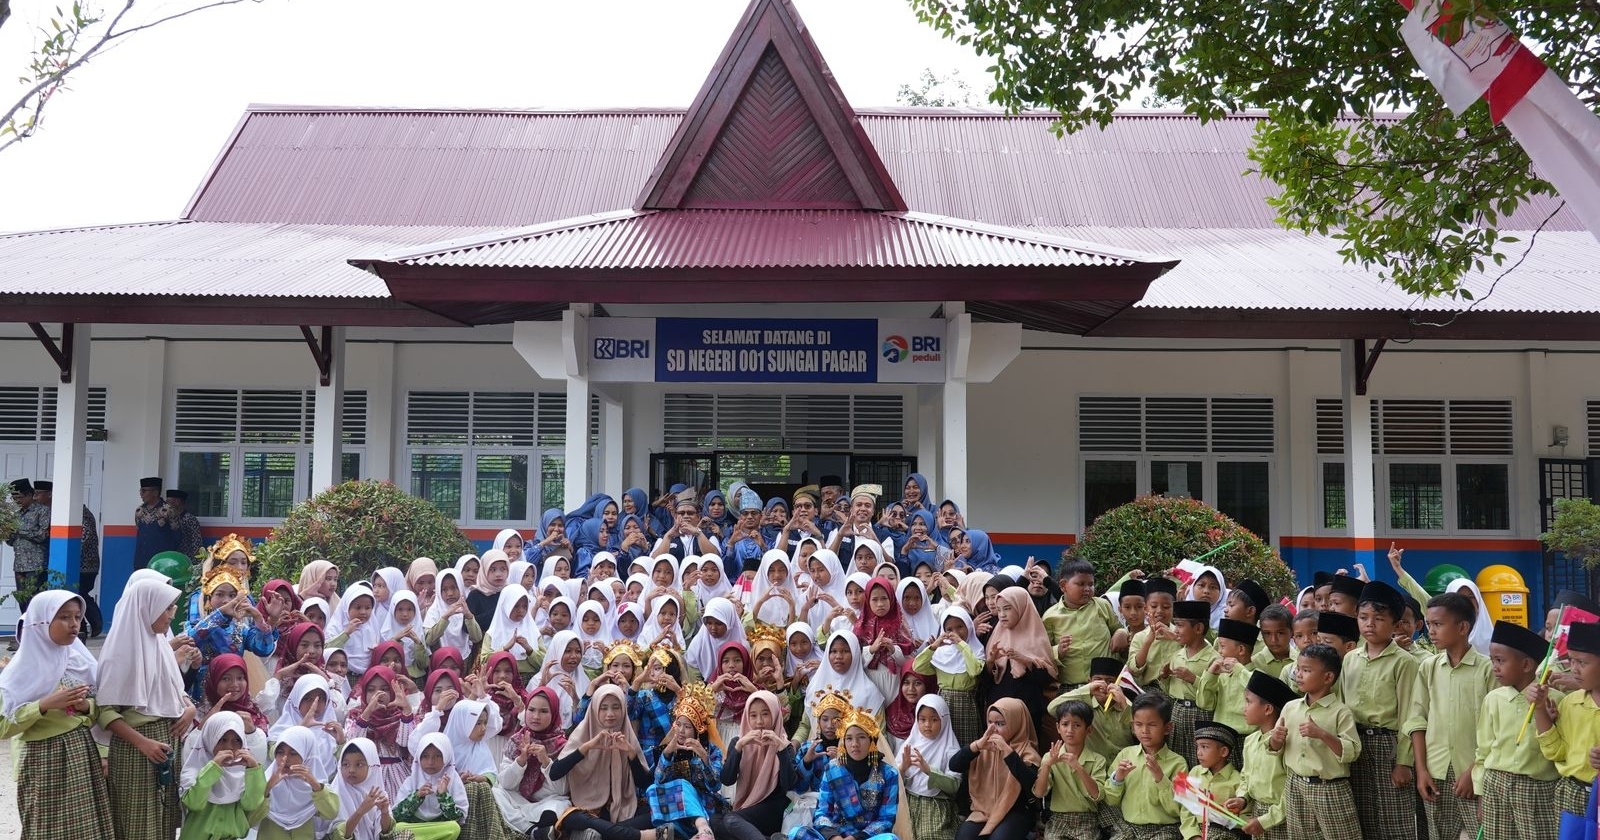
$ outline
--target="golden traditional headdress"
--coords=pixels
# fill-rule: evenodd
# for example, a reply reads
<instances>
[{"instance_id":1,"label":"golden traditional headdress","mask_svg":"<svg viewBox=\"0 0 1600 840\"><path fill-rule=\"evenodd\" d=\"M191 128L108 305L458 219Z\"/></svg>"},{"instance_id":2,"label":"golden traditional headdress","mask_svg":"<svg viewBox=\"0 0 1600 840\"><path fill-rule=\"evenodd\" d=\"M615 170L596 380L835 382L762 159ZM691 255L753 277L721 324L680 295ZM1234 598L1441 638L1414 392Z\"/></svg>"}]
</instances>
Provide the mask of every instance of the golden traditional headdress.
<instances>
[{"instance_id":1,"label":"golden traditional headdress","mask_svg":"<svg viewBox=\"0 0 1600 840\"><path fill-rule=\"evenodd\" d=\"M715 711L715 697L709 686L702 682L695 682L684 685L678 693L673 709L674 718L682 717L688 719L698 733L705 733L712 723Z\"/></svg>"},{"instance_id":2,"label":"golden traditional headdress","mask_svg":"<svg viewBox=\"0 0 1600 840\"><path fill-rule=\"evenodd\" d=\"M218 565L207 571L202 580L202 592L205 597L209 597L218 586L225 584L233 586L237 592L243 592L245 589L243 581L237 570L230 566L224 565Z\"/></svg>"},{"instance_id":3,"label":"golden traditional headdress","mask_svg":"<svg viewBox=\"0 0 1600 840\"><path fill-rule=\"evenodd\" d=\"M760 621L756 621L747 634L752 651L760 643L771 643L779 646L781 652L786 644L784 627Z\"/></svg>"},{"instance_id":4,"label":"golden traditional headdress","mask_svg":"<svg viewBox=\"0 0 1600 840\"><path fill-rule=\"evenodd\" d=\"M830 709L837 711L842 715L847 715L853 707L851 703L851 692L847 690L835 690L830 687L818 691L813 703L813 713L819 720L824 712Z\"/></svg>"},{"instance_id":5,"label":"golden traditional headdress","mask_svg":"<svg viewBox=\"0 0 1600 840\"><path fill-rule=\"evenodd\" d=\"M645 654L641 649L630 640L622 640L613 644L606 652L603 658L603 663L609 666L616 658L625 656L637 666L644 664Z\"/></svg>"},{"instance_id":6,"label":"golden traditional headdress","mask_svg":"<svg viewBox=\"0 0 1600 840\"><path fill-rule=\"evenodd\" d=\"M880 728L875 713L867 709L852 706L844 715L841 725L841 733L852 726L860 728L866 733L873 742L872 747L873 751L877 751L877 742L880 736Z\"/></svg>"},{"instance_id":7,"label":"golden traditional headdress","mask_svg":"<svg viewBox=\"0 0 1600 840\"><path fill-rule=\"evenodd\" d=\"M255 561L252 544L248 541L241 539L237 534L231 533L212 545L211 550L211 558L215 561L222 561L235 551L242 551L246 556L248 562L253 565Z\"/></svg>"}]
</instances>

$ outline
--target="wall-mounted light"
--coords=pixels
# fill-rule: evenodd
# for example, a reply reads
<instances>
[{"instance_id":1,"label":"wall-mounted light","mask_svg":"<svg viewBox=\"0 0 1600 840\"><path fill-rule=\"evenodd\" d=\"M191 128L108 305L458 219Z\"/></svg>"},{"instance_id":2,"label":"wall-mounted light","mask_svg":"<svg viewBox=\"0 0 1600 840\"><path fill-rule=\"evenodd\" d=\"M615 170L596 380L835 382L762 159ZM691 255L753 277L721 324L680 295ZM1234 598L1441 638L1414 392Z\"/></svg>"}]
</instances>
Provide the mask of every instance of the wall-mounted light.
<instances>
[{"instance_id":1,"label":"wall-mounted light","mask_svg":"<svg viewBox=\"0 0 1600 840\"><path fill-rule=\"evenodd\" d=\"M1554 425L1551 430L1552 434L1552 447L1563 448L1567 446L1570 438L1568 427L1563 425Z\"/></svg>"}]
</instances>

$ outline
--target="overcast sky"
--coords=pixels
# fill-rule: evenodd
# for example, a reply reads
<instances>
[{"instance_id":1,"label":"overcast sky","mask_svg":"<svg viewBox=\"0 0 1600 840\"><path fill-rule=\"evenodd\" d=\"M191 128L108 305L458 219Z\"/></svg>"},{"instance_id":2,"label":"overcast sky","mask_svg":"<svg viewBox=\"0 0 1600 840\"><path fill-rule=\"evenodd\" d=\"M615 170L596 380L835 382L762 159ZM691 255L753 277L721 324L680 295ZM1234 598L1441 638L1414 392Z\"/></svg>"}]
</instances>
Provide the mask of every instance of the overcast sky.
<instances>
[{"instance_id":1,"label":"overcast sky","mask_svg":"<svg viewBox=\"0 0 1600 840\"><path fill-rule=\"evenodd\" d=\"M40 134L0 154L0 231L177 218L248 103L327 105L595 108L617 106L687 106L692 101L748 0L449 0L263 0L212 11L135 36L75 74L72 89L53 101ZM794 0L847 97L858 107L893 104L898 85L915 80L926 66L940 73L959 71L976 89L987 84L986 63L916 20L906 0ZM12 80L24 69L37 25L60 0L16 0L14 17L0 31L0 79ZM19 92L0 84L0 101L9 106Z\"/></svg>"}]
</instances>

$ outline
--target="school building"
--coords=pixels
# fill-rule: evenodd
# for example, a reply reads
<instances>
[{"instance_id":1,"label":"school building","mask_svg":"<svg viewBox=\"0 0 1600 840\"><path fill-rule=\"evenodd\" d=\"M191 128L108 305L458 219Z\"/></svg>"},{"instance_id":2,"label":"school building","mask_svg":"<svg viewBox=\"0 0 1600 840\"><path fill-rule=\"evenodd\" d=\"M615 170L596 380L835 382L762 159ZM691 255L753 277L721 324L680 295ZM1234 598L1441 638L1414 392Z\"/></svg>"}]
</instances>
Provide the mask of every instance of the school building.
<instances>
[{"instance_id":1,"label":"school building","mask_svg":"<svg viewBox=\"0 0 1600 840\"><path fill-rule=\"evenodd\" d=\"M1588 573L1540 550L1553 499L1600 493L1600 247L1566 210L1556 213L1514 272L1492 266L1467 282L1477 300L1417 300L1338 256L1336 239L1281 230L1245 155L1259 114L1202 123L1183 114L1128 112L1106 127L1057 138L1049 116L966 109L852 108L788 0L754 0L687 109L566 111L250 106L177 219L0 236L0 457L5 479L55 477L52 568L75 568L81 503L100 516L101 600L111 607L131 570L138 478L157 474L186 491L208 534L264 535L293 504L342 477L385 478L440 505L476 540L601 491L740 478L779 488L830 474L897 487L915 469L994 537L1006 559L1057 555L1099 512L1148 492L1203 498L1270 540L1301 577L1360 561L1386 578L1383 550L1397 540L1419 576L1435 563L1514 565L1527 580L1535 610L1558 588L1589 588ZM1532 231L1557 205L1539 197L1505 226ZM8 549L0 590L12 588Z\"/></svg>"}]
</instances>

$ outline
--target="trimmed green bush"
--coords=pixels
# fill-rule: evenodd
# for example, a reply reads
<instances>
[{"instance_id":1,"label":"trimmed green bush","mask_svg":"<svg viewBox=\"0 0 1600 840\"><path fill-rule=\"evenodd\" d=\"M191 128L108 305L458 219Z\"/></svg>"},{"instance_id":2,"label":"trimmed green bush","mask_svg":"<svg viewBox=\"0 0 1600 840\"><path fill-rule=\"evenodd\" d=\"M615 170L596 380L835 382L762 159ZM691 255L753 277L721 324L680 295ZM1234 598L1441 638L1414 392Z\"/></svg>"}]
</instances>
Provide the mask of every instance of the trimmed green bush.
<instances>
[{"instance_id":1,"label":"trimmed green bush","mask_svg":"<svg viewBox=\"0 0 1600 840\"><path fill-rule=\"evenodd\" d=\"M338 565L342 582L368 578L378 567L395 566L404 570L413 558L424 556L436 559L442 568L474 549L464 535L428 501L407 494L392 483L367 480L343 482L295 506L257 551L259 566L254 578L262 582L278 577L297 583L303 565L321 558Z\"/></svg>"},{"instance_id":2,"label":"trimmed green bush","mask_svg":"<svg viewBox=\"0 0 1600 840\"><path fill-rule=\"evenodd\" d=\"M1557 499L1555 503L1555 518L1549 531L1540 536L1547 550L1564 553L1568 558L1581 561L1590 569L1600 564L1600 507L1587 499Z\"/></svg>"},{"instance_id":3,"label":"trimmed green bush","mask_svg":"<svg viewBox=\"0 0 1600 840\"><path fill-rule=\"evenodd\" d=\"M1136 567L1152 577L1173 567L1180 560L1197 557L1233 539L1235 544L1203 561L1220 569L1230 582L1249 577L1263 586L1274 599L1293 595L1296 588L1294 576L1272 547L1256 535L1209 505L1191 499L1147 496L1106 512L1094 521L1069 553L1096 566L1097 585L1103 591Z\"/></svg>"}]
</instances>

